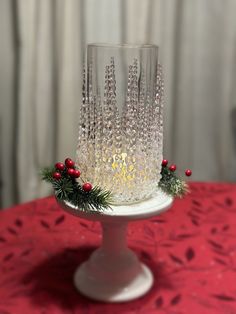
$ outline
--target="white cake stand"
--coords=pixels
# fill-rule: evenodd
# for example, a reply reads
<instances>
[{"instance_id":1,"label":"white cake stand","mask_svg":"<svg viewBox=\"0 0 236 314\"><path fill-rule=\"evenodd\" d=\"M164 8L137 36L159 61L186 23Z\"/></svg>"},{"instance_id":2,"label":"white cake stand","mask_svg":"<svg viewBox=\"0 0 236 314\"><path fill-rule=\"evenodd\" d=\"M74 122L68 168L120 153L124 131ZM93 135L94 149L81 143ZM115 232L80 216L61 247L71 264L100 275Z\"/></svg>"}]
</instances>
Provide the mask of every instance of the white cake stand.
<instances>
[{"instance_id":1,"label":"white cake stand","mask_svg":"<svg viewBox=\"0 0 236 314\"><path fill-rule=\"evenodd\" d=\"M74 215L89 220L98 221L101 223L103 231L103 238L101 247L94 251L88 260L78 267L74 276L74 283L77 289L84 295L93 299L108 302L123 302L135 299L147 293L153 284L153 277L152 273L148 267L139 261L135 253L128 248L126 242L126 231L128 222L147 218L158 215L171 207L173 201L172 197L168 196L160 191L159 191L156 196L147 200L135 204L114 206L105 212L101 213L93 213L83 212L68 202L64 202L59 201L60 206L68 212Z\"/></svg>"}]
</instances>

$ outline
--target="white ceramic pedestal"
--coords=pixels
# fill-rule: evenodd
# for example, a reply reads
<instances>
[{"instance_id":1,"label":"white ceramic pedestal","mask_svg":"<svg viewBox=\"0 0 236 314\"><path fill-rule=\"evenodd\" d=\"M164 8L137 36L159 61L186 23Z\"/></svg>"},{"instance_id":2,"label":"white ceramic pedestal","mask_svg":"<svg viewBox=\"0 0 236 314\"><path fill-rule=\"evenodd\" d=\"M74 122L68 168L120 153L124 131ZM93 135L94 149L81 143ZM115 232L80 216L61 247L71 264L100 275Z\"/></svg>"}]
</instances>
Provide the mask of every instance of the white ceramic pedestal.
<instances>
[{"instance_id":1,"label":"white ceramic pedestal","mask_svg":"<svg viewBox=\"0 0 236 314\"><path fill-rule=\"evenodd\" d=\"M126 240L126 230L129 221L143 219L157 215L166 210L172 205L173 199L162 192L158 192L156 196L147 200L135 204L127 205L112 206L112 210L108 210L103 213L86 213L79 210L79 209L67 202L59 202L63 209L72 214L89 220L100 221L103 231L103 240L100 248L99 248L92 253L88 261L84 262L76 271L74 277L74 283L77 289L84 295L93 299L108 302L120 302L129 301L144 295L151 287L153 283L153 276L149 268L140 262L135 254L127 247Z\"/></svg>"}]
</instances>

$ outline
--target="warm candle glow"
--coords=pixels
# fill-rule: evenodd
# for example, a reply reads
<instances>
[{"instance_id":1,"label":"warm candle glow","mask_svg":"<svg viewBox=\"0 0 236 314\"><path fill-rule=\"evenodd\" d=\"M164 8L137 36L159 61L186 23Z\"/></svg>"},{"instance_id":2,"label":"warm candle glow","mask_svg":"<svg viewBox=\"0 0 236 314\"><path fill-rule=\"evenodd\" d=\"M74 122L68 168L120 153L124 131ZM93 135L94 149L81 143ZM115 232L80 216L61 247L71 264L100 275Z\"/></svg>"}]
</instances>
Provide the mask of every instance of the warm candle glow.
<instances>
[{"instance_id":1,"label":"warm candle glow","mask_svg":"<svg viewBox=\"0 0 236 314\"><path fill-rule=\"evenodd\" d=\"M136 170L134 165L135 165L135 159L133 160L134 164L128 165L127 165L126 161L127 155L126 153L119 154L121 155L115 154L113 157L112 169L113 169L115 173L114 176L114 180L119 180L125 182L134 180Z\"/></svg>"}]
</instances>

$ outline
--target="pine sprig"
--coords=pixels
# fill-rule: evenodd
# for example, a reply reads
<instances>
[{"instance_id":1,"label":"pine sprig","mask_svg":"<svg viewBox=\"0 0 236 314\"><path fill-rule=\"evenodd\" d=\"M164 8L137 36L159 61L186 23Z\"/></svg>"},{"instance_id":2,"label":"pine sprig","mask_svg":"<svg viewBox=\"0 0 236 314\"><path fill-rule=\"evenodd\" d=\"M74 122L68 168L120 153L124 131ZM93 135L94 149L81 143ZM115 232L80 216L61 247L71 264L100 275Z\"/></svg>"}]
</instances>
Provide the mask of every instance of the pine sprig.
<instances>
[{"instance_id":1,"label":"pine sprig","mask_svg":"<svg viewBox=\"0 0 236 314\"><path fill-rule=\"evenodd\" d=\"M78 207L79 210L84 211L92 211L101 212L105 209L110 208L112 199L112 195L110 191L104 190L98 186L93 187L89 192L83 190L83 188L79 182L75 178L68 176L66 169L61 171L61 178L57 180L52 176L55 172L55 167L47 167L41 170L41 176L42 180L47 181L45 182L51 183L54 190L55 196L58 200L62 200L67 201L74 205Z\"/></svg>"},{"instance_id":2,"label":"pine sprig","mask_svg":"<svg viewBox=\"0 0 236 314\"><path fill-rule=\"evenodd\" d=\"M49 183L52 183L54 181L53 176L54 170L55 172L55 167L51 166L52 167L46 167L42 169L41 169L40 173L41 179Z\"/></svg>"},{"instance_id":3,"label":"pine sprig","mask_svg":"<svg viewBox=\"0 0 236 314\"><path fill-rule=\"evenodd\" d=\"M76 189L70 198L70 202L75 205L80 209L84 211L90 210L95 211L102 211L105 209L109 208L111 204L112 196L110 191L104 190L97 186L96 186L89 192L84 192L80 185L78 184Z\"/></svg>"},{"instance_id":4,"label":"pine sprig","mask_svg":"<svg viewBox=\"0 0 236 314\"><path fill-rule=\"evenodd\" d=\"M164 167L162 164L161 176L162 176L160 180L158 185L161 190L167 194L172 196L175 197L181 198L188 193L189 189L187 183L176 175L175 172L171 171L166 165Z\"/></svg>"},{"instance_id":5,"label":"pine sprig","mask_svg":"<svg viewBox=\"0 0 236 314\"><path fill-rule=\"evenodd\" d=\"M70 179L64 178L57 181L55 179L52 183L52 185L54 189L55 195L58 199L63 200L69 200L69 199L72 193L73 194L74 190L74 186L73 182Z\"/></svg>"}]
</instances>

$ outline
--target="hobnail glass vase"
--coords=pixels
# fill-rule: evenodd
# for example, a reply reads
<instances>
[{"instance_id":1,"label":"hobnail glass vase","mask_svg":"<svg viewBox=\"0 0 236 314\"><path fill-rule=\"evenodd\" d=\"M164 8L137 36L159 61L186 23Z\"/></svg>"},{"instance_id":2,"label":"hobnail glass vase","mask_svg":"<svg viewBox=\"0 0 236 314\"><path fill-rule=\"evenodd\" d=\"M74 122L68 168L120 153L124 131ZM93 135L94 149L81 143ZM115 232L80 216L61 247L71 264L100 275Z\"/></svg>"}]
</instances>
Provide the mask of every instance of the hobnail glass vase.
<instances>
[{"instance_id":1,"label":"hobnail glass vase","mask_svg":"<svg viewBox=\"0 0 236 314\"><path fill-rule=\"evenodd\" d=\"M161 76L161 69L158 63L158 47L153 45L123 45L91 44L87 46L87 53L83 76L83 99L80 110L78 145L77 152L77 163L83 173L83 178L106 189L111 190L113 194L113 200L115 204L125 204L137 202L146 199L156 192L160 176L163 146L163 84Z\"/></svg>"}]
</instances>

